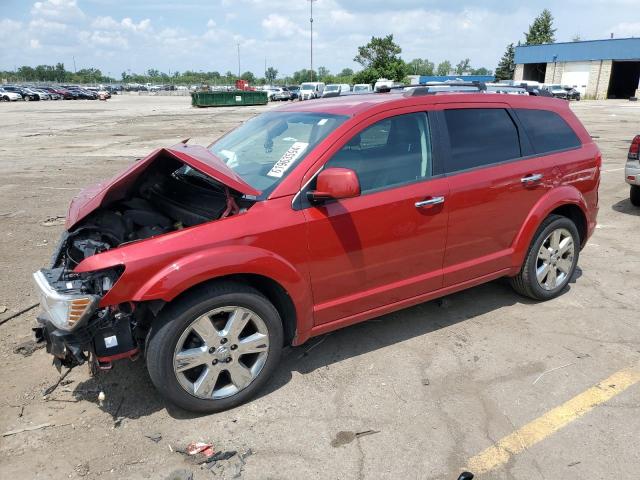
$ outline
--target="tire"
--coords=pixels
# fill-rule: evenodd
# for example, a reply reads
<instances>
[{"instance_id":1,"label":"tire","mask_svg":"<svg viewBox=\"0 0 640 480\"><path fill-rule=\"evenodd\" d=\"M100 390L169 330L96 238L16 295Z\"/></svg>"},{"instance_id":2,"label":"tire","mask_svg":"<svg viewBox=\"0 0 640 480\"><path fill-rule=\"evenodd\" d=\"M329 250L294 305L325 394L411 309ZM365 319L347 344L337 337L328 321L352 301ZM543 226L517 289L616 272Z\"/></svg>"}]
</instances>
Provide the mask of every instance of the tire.
<instances>
[{"instance_id":1,"label":"tire","mask_svg":"<svg viewBox=\"0 0 640 480\"><path fill-rule=\"evenodd\" d=\"M580 246L580 237L576 225L566 217L555 215L549 215L543 222L538 229L530 246L521 271L514 277L510 279L512 286L517 293L536 300L543 301L552 299L560 295L573 276L578 263ZM570 244L564 241L570 238L571 248L567 247L566 251L562 252L562 248L558 248L554 252L551 235L559 231L559 245L565 247ZM542 276L540 281L537 274L539 268ZM546 254L542 249L543 244L547 245ZM539 255L548 256L548 259L543 259ZM557 272L554 278L553 271Z\"/></svg>"},{"instance_id":2,"label":"tire","mask_svg":"<svg viewBox=\"0 0 640 480\"><path fill-rule=\"evenodd\" d=\"M146 361L151 380L161 395L172 403L186 410L201 413L219 412L235 407L251 399L264 385L277 367L282 352L284 335L282 321L276 308L258 291L246 285L232 282L210 284L193 291L163 309L152 326L147 342ZM235 335L224 330L231 324L228 309L238 311L238 316L242 320L249 314L246 328ZM261 353L242 354L242 342L253 336L261 341L259 346L254 339L251 344ZM178 354L197 351L193 356L185 355L181 366ZM236 379L242 379L242 383L233 380L232 371L236 372ZM194 327L203 332L202 336L195 332ZM209 378L218 380L207 383ZM214 318L203 316L208 313ZM247 336L239 337L245 331ZM249 383L240 388L243 382Z\"/></svg>"},{"instance_id":3,"label":"tire","mask_svg":"<svg viewBox=\"0 0 640 480\"><path fill-rule=\"evenodd\" d=\"M631 185L630 190L630 200L633 205L637 207L640 207L640 186L635 185Z\"/></svg>"},{"instance_id":4,"label":"tire","mask_svg":"<svg viewBox=\"0 0 640 480\"><path fill-rule=\"evenodd\" d=\"M29 95L28 95L24 97L24 100L27 101L31 101L31 97L30 99Z\"/></svg>"}]
</instances>

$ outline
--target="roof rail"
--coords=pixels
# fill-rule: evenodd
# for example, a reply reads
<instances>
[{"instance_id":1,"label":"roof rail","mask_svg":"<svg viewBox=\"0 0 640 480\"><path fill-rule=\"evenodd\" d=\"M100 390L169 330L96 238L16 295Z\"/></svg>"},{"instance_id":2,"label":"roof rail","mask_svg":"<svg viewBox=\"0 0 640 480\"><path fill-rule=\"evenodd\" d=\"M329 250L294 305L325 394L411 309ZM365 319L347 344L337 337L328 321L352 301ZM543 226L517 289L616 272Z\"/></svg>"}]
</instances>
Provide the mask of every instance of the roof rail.
<instances>
[{"instance_id":1,"label":"roof rail","mask_svg":"<svg viewBox=\"0 0 640 480\"><path fill-rule=\"evenodd\" d=\"M475 81L469 82L460 81L456 82L448 82L430 83L410 86L404 95L408 97L415 96L430 95L439 92L468 91L473 90L480 92L486 92L487 88L486 83L479 81Z\"/></svg>"}]
</instances>

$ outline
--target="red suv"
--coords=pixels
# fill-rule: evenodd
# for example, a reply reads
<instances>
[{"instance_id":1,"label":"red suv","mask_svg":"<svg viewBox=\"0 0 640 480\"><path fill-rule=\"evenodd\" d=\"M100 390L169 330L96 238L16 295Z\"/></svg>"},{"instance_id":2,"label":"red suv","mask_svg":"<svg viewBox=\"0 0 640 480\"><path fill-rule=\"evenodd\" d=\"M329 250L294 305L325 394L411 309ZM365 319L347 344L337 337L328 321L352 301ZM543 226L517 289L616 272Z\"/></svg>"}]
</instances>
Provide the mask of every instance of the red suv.
<instances>
[{"instance_id":1,"label":"red suv","mask_svg":"<svg viewBox=\"0 0 640 480\"><path fill-rule=\"evenodd\" d=\"M152 382L168 400L190 411L211 412L233 407L253 397L275 370L285 345L300 345L311 337L506 276L518 293L541 301L559 296L573 275L580 251L595 228L601 160L600 151L564 101L553 98L417 89L407 91L341 97L284 106L255 117L206 148L183 144L155 151L113 179L83 191L71 202L65 230L50 267L34 274L43 309L36 332L58 364L69 367L89 361L96 369L109 369L112 361L144 354Z\"/></svg>"}]
</instances>

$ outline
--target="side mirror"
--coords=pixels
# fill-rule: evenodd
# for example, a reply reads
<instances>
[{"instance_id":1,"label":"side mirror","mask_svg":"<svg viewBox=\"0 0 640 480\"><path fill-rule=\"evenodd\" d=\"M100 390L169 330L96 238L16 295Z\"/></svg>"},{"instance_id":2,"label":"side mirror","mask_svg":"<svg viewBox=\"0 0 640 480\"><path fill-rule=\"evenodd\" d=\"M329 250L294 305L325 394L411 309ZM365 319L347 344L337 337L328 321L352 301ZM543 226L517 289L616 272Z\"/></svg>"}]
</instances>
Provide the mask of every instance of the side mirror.
<instances>
[{"instance_id":1,"label":"side mirror","mask_svg":"<svg viewBox=\"0 0 640 480\"><path fill-rule=\"evenodd\" d=\"M338 167L332 167L321 171L316 180L316 190L308 192L307 195L310 201L317 202L332 199L352 198L360 195L360 185L356 172L350 169Z\"/></svg>"}]
</instances>

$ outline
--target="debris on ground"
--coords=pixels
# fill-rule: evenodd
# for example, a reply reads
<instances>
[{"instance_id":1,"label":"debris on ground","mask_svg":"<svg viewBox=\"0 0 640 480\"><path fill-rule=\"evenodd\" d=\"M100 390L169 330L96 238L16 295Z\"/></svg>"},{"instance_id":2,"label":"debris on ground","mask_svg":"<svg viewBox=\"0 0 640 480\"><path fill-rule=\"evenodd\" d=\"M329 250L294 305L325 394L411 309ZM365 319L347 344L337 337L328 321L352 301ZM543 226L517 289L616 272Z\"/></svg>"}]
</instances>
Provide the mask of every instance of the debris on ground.
<instances>
[{"instance_id":1,"label":"debris on ground","mask_svg":"<svg viewBox=\"0 0 640 480\"><path fill-rule=\"evenodd\" d=\"M43 392L43 396L47 396L54 392L56 389L70 372L72 371L72 368L69 368L65 373L60 376L56 383L46 388Z\"/></svg>"},{"instance_id":2,"label":"debris on ground","mask_svg":"<svg viewBox=\"0 0 640 480\"><path fill-rule=\"evenodd\" d=\"M190 442L185 449L185 453L189 455L195 455L201 453L207 457L213 456L215 452L212 444L203 442Z\"/></svg>"},{"instance_id":3,"label":"debris on ground","mask_svg":"<svg viewBox=\"0 0 640 480\"><path fill-rule=\"evenodd\" d=\"M354 441L355 439L363 436L375 434L381 432L374 430L368 430L359 432L347 431L339 431L336 436L331 442L331 446L335 448L344 445L348 444Z\"/></svg>"},{"instance_id":4,"label":"debris on ground","mask_svg":"<svg viewBox=\"0 0 640 480\"><path fill-rule=\"evenodd\" d=\"M186 470L182 469L183 470L176 470L170 473L166 480L193 480L193 474L190 470Z\"/></svg>"},{"instance_id":5,"label":"debris on ground","mask_svg":"<svg viewBox=\"0 0 640 480\"><path fill-rule=\"evenodd\" d=\"M48 423L44 423L39 425L26 427L19 429L9 431L2 433L2 437L12 436L13 435L25 432L38 430L54 426L54 424Z\"/></svg>"},{"instance_id":6,"label":"debris on ground","mask_svg":"<svg viewBox=\"0 0 640 480\"><path fill-rule=\"evenodd\" d=\"M0 325L1 325L14 318L18 317L23 314L32 309L35 308L41 304L39 303L35 303L18 311L12 314L7 317L0 319Z\"/></svg>"},{"instance_id":7,"label":"debris on ground","mask_svg":"<svg viewBox=\"0 0 640 480\"><path fill-rule=\"evenodd\" d=\"M226 460L228 460L237 454L237 451L233 450L229 451L221 451L216 453L209 457L206 461L206 463L213 463L217 461Z\"/></svg>"},{"instance_id":8,"label":"debris on ground","mask_svg":"<svg viewBox=\"0 0 640 480\"><path fill-rule=\"evenodd\" d=\"M90 470L89 466L86 464L81 464L83 463L76 465L74 469L75 471L78 475L79 476L83 477L89 474Z\"/></svg>"},{"instance_id":9,"label":"debris on ground","mask_svg":"<svg viewBox=\"0 0 640 480\"><path fill-rule=\"evenodd\" d=\"M152 433L150 434L145 434L144 436L149 439L153 441L155 443L159 443L160 440L162 440L162 435L159 433Z\"/></svg>"},{"instance_id":10,"label":"debris on ground","mask_svg":"<svg viewBox=\"0 0 640 480\"><path fill-rule=\"evenodd\" d=\"M62 216L58 215L56 216L48 217L48 218L44 220L41 224L43 226L49 227L53 226L64 225L65 221L65 216Z\"/></svg>"},{"instance_id":11,"label":"debris on ground","mask_svg":"<svg viewBox=\"0 0 640 480\"><path fill-rule=\"evenodd\" d=\"M327 334L319 340L314 344L312 345L299 356L298 359L301 359L309 355L310 352L315 348L325 341L329 334Z\"/></svg>"},{"instance_id":12,"label":"debris on ground","mask_svg":"<svg viewBox=\"0 0 640 480\"><path fill-rule=\"evenodd\" d=\"M9 308L5 305L0 305L0 313L5 313L8 309Z\"/></svg>"},{"instance_id":13,"label":"debris on ground","mask_svg":"<svg viewBox=\"0 0 640 480\"><path fill-rule=\"evenodd\" d=\"M106 397L105 393L102 391L100 391L98 395L98 402L100 406L102 406L104 401L105 401Z\"/></svg>"},{"instance_id":14,"label":"debris on ground","mask_svg":"<svg viewBox=\"0 0 640 480\"><path fill-rule=\"evenodd\" d=\"M557 370L565 368L570 366L575 365L575 361L558 367L553 368L542 373L536 378L532 384L533 385L535 385L541 378L547 374Z\"/></svg>"},{"instance_id":15,"label":"debris on ground","mask_svg":"<svg viewBox=\"0 0 640 480\"><path fill-rule=\"evenodd\" d=\"M423 378L422 381L422 385L426 386L430 385L430 382L428 378Z\"/></svg>"},{"instance_id":16,"label":"debris on ground","mask_svg":"<svg viewBox=\"0 0 640 480\"><path fill-rule=\"evenodd\" d=\"M34 340L29 340L19 344L13 349L13 353L22 355L25 357L31 356L35 351L45 347L45 342L38 342Z\"/></svg>"}]
</instances>

